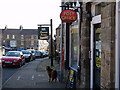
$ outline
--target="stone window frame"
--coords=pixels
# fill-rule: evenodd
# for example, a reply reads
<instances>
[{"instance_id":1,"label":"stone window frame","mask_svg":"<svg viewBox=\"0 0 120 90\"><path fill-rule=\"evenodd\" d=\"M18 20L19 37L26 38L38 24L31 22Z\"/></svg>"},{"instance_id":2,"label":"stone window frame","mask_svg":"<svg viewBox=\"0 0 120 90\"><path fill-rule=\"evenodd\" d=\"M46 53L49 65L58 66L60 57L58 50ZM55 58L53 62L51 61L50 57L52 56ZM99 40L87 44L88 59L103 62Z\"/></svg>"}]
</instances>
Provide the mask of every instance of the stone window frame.
<instances>
[{"instance_id":1,"label":"stone window frame","mask_svg":"<svg viewBox=\"0 0 120 90\"><path fill-rule=\"evenodd\" d=\"M31 35L31 39L34 39L34 35Z\"/></svg>"},{"instance_id":2,"label":"stone window frame","mask_svg":"<svg viewBox=\"0 0 120 90\"><path fill-rule=\"evenodd\" d=\"M35 35L36 40L38 40L38 35Z\"/></svg>"},{"instance_id":3,"label":"stone window frame","mask_svg":"<svg viewBox=\"0 0 120 90\"><path fill-rule=\"evenodd\" d=\"M15 35L12 35L12 39L15 39Z\"/></svg>"},{"instance_id":4,"label":"stone window frame","mask_svg":"<svg viewBox=\"0 0 120 90\"><path fill-rule=\"evenodd\" d=\"M11 38L9 37L11 36L7 34L7 39Z\"/></svg>"},{"instance_id":5,"label":"stone window frame","mask_svg":"<svg viewBox=\"0 0 120 90\"><path fill-rule=\"evenodd\" d=\"M24 45L24 41L22 39L21 41L21 45Z\"/></svg>"},{"instance_id":6,"label":"stone window frame","mask_svg":"<svg viewBox=\"0 0 120 90\"><path fill-rule=\"evenodd\" d=\"M21 39L24 39L24 35L21 35Z\"/></svg>"},{"instance_id":7,"label":"stone window frame","mask_svg":"<svg viewBox=\"0 0 120 90\"><path fill-rule=\"evenodd\" d=\"M31 40L31 46L35 45L34 44L34 40Z\"/></svg>"},{"instance_id":8,"label":"stone window frame","mask_svg":"<svg viewBox=\"0 0 120 90\"><path fill-rule=\"evenodd\" d=\"M3 40L3 44L4 43L7 41Z\"/></svg>"}]
</instances>

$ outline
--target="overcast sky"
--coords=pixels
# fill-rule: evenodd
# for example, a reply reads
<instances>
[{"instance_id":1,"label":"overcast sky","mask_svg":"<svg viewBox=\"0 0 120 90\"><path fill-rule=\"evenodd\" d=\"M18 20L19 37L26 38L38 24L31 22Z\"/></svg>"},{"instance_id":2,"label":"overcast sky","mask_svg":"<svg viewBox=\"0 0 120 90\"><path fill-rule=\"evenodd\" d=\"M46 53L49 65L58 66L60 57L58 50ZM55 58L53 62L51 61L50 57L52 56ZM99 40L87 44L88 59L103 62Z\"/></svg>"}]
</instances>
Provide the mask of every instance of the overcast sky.
<instances>
[{"instance_id":1,"label":"overcast sky","mask_svg":"<svg viewBox=\"0 0 120 90\"><path fill-rule=\"evenodd\" d=\"M19 28L20 25L23 25L23 28L27 29L31 28L32 29L37 29L37 24L48 24L50 23L50 19L53 19L53 31L55 34L55 30L60 23L60 15L59 17L61 10L61 8L59 7L61 3L61 0L0 0L0 28L4 28L6 24L8 27L9 28Z\"/></svg>"}]
</instances>

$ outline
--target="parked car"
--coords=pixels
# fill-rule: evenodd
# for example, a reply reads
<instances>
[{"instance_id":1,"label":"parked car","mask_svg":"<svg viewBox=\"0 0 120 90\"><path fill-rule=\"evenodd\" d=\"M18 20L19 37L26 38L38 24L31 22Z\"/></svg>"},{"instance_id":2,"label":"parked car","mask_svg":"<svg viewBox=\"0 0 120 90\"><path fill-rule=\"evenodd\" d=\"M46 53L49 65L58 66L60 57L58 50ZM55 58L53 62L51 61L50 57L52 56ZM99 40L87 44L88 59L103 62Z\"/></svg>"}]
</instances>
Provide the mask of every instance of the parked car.
<instances>
[{"instance_id":1,"label":"parked car","mask_svg":"<svg viewBox=\"0 0 120 90\"><path fill-rule=\"evenodd\" d=\"M41 55L40 57L43 58L44 57L42 51L41 53L40 51Z\"/></svg>"},{"instance_id":2,"label":"parked car","mask_svg":"<svg viewBox=\"0 0 120 90\"><path fill-rule=\"evenodd\" d=\"M43 51L42 53L44 58L46 55L46 53Z\"/></svg>"},{"instance_id":3,"label":"parked car","mask_svg":"<svg viewBox=\"0 0 120 90\"><path fill-rule=\"evenodd\" d=\"M3 68L5 66L16 66L21 67L24 63L25 65L25 58L22 52L20 51L8 51L6 55L1 58Z\"/></svg>"},{"instance_id":4,"label":"parked car","mask_svg":"<svg viewBox=\"0 0 120 90\"><path fill-rule=\"evenodd\" d=\"M23 55L25 56L25 60L26 62L30 62L32 59L32 53L29 52L31 51L26 50L22 50Z\"/></svg>"},{"instance_id":5,"label":"parked car","mask_svg":"<svg viewBox=\"0 0 120 90\"><path fill-rule=\"evenodd\" d=\"M49 52L47 50L46 52L46 56L49 56Z\"/></svg>"},{"instance_id":6,"label":"parked car","mask_svg":"<svg viewBox=\"0 0 120 90\"><path fill-rule=\"evenodd\" d=\"M40 57L41 56L41 52L37 50L35 52L35 57Z\"/></svg>"},{"instance_id":7,"label":"parked car","mask_svg":"<svg viewBox=\"0 0 120 90\"><path fill-rule=\"evenodd\" d=\"M26 49L32 53L32 60L35 60L36 56L35 58L35 50L33 49Z\"/></svg>"}]
</instances>

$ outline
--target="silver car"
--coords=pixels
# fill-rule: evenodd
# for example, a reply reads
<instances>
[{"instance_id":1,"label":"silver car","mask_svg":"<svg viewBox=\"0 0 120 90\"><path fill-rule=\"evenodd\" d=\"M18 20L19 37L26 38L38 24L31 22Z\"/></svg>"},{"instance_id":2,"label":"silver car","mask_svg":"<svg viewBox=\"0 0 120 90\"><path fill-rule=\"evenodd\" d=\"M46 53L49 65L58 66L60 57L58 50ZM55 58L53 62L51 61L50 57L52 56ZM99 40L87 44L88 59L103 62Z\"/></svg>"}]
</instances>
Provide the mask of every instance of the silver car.
<instances>
[{"instance_id":1,"label":"silver car","mask_svg":"<svg viewBox=\"0 0 120 90\"><path fill-rule=\"evenodd\" d=\"M34 61L36 57L35 56L35 50L33 49L26 49L32 53L32 58Z\"/></svg>"}]
</instances>

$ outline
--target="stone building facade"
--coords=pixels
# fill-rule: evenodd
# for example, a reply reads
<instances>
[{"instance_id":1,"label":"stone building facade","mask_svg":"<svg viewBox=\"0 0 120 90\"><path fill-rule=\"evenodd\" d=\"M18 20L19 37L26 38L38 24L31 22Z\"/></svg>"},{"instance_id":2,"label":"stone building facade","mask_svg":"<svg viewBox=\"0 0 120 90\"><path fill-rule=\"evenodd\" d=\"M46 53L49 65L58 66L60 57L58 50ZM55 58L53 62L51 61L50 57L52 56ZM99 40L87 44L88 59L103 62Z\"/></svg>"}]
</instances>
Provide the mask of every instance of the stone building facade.
<instances>
[{"instance_id":1,"label":"stone building facade","mask_svg":"<svg viewBox=\"0 0 120 90\"><path fill-rule=\"evenodd\" d=\"M96 42L99 42L95 39L97 38L97 33L99 32L101 36L100 43L100 51L99 49L100 57L100 67L99 74L96 69L93 70L93 87L96 88L95 84L100 85L97 87L104 88L115 88L115 3L105 2L100 3L96 2L98 3L83 3L82 8L83 6L83 20L81 30L81 47L82 59L83 61L81 66L85 65L81 71L83 75L84 78L85 76L85 80L82 81L86 83L84 87L90 87L90 81L91 77L89 77L91 74L92 73L89 68L90 68L90 61L92 57L93 59L94 64L93 68L95 68L96 68L97 64L97 55L96 57L97 51L94 50L98 50ZM89 12L91 12L91 20L87 19L85 13L86 15L86 11ZM93 52L93 57L92 55L89 59L89 52ZM101 19L100 22L95 22L97 21L94 21L99 19L98 16ZM89 43L93 43L93 47L93 48L91 47L92 45ZM95 32L95 28L98 27L98 28ZM101 24L100 26L96 26L99 24ZM93 32L93 34L91 37L91 33ZM92 42L92 38L93 36L93 40ZM98 79L99 77L99 81Z\"/></svg>"},{"instance_id":2,"label":"stone building facade","mask_svg":"<svg viewBox=\"0 0 120 90\"><path fill-rule=\"evenodd\" d=\"M60 36L61 24L56 28L56 49L59 53L60 51Z\"/></svg>"},{"instance_id":3,"label":"stone building facade","mask_svg":"<svg viewBox=\"0 0 120 90\"><path fill-rule=\"evenodd\" d=\"M59 53L60 52L61 44L61 23L56 29L56 49ZM62 47L65 51L65 40L66 42L65 37L66 36L65 33L66 35L65 28L66 30L65 25L67 24L63 23L63 27L62 36Z\"/></svg>"},{"instance_id":4,"label":"stone building facade","mask_svg":"<svg viewBox=\"0 0 120 90\"><path fill-rule=\"evenodd\" d=\"M21 38L21 47L24 47L25 49L32 48L36 50L38 50L38 30L36 29L24 29L20 32ZM22 43L23 41L23 45ZM22 37L23 37L23 38L22 39Z\"/></svg>"},{"instance_id":5,"label":"stone building facade","mask_svg":"<svg viewBox=\"0 0 120 90\"><path fill-rule=\"evenodd\" d=\"M81 10L82 10L81 16L82 16L81 24L80 28L76 28L80 31L79 36L79 57L78 59L79 63L78 67L80 67L78 74L79 74L76 78L76 87L81 88L115 88L115 10L116 4L113 2L94 2L90 1L92 2L84 2L80 3L82 8ZM69 28L70 32L73 32L71 31L72 29L74 34L75 30L75 27L80 25L78 21L76 24L72 23ZM64 2L64 4L68 4L71 5L69 1L69 0L68 1L68 3ZM73 59L69 59L69 64L71 61ZM70 55L72 55L71 53L73 52L72 49ZM66 73L64 71L64 73L66 77ZM76 1L78 0L74 0L74 2ZM65 30L66 32L66 29L62 29ZM63 42L64 44L66 43L64 42ZM69 46L71 43L70 41L70 43ZM71 47L70 50L72 47L71 45ZM69 66L70 68L70 63Z\"/></svg>"},{"instance_id":6,"label":"stone building facade","mask_svg":"<svg viewBox=\"0 0 120 90\"><path fill-rule=\"evenodd\" d=\"M110 88L114 88L115 86L115 3L103 3L106 4L102 7L101 8L101 43L102 41L101 48L102 46L101 51L102 56L101 59L101 84L103 87Z\"/></svg>"},{"instance_id":7,"label":"stone building facade","mask_svg":"<svg viewBox=\"0 0 120 90\"><path fill-rule=\"evenodd\" d=\"M38 50L38 33L37 29L22 29L24 28L16 29L9 29L5 28L7 29L2 29L2 35L3 33L2 38L2 46L8 47L16 49L28 49L32 48Z\"/></svg>"}]
</instances>

